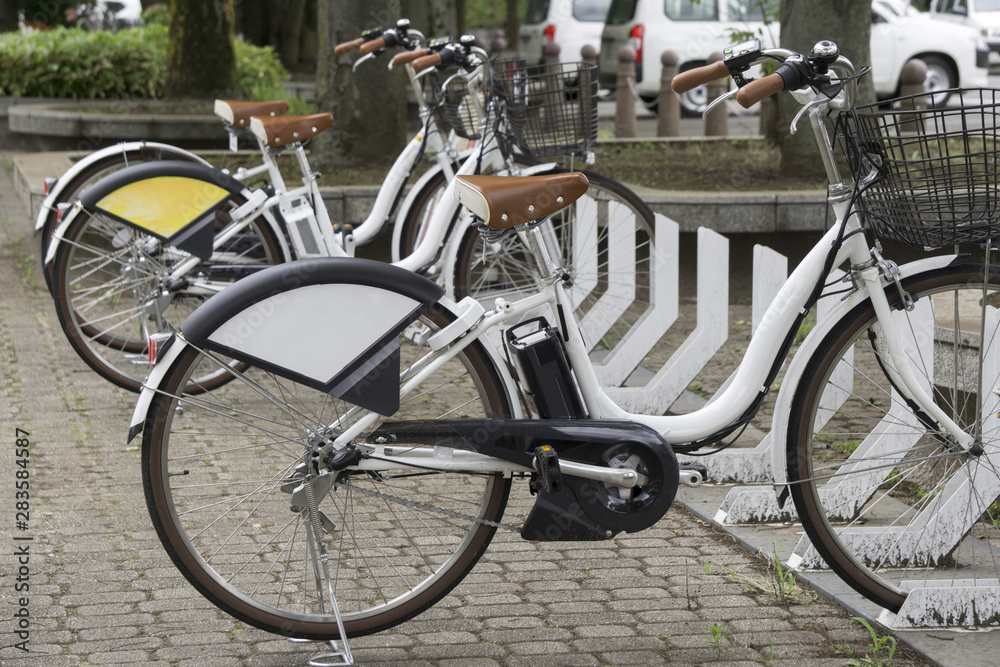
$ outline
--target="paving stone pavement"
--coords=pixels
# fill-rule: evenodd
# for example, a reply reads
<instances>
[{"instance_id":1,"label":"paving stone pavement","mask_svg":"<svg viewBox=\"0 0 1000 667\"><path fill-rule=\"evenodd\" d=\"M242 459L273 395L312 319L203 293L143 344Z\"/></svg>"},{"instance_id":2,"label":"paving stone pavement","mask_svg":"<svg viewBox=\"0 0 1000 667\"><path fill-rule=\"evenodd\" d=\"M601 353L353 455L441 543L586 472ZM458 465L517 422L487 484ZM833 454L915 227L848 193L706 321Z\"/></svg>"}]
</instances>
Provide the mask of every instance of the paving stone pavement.
<instances>
[{"instance_id":1,"label":"paving stone pavement","mask_svg":"<svg viewBox=\"0 0 1000 667\"><path fill-rule=\"evenodd\" d=\"M12 188L10 156L0 156L0 452L0 554L0 664L41 666L131 664L303 666L318 645L293 643L237 622L206 601L178 574L159 543L145 509L137 447L124 441L135 396L111 386L90 370L67 345L41 277L30 222ZM686 664L841 666L865 652L869 634L840 607L803 591L795 591L787 605L763 590L770 578L765 562L677 506L653 529L605 543L527 543L512 533L501 533L469 577L435 607L392 630L351 641L357 664L515 665ZM19 471L28 470L30 505L26 529L18 529L14 496ZM25 469L15 462L15 428L27 431L31 449ZM18 612L28 608L29 654L17 649ZM523 511L530 503L525 486L515 490L514 511ZM30 555L23 571L12 552L28 544ZM930 664L914 654L898 657L893 664ZM711 643L711 627L718 628L717 651ZM30 590L15 592L18 583L28 583Z\"/></svg>"}]
</instances>

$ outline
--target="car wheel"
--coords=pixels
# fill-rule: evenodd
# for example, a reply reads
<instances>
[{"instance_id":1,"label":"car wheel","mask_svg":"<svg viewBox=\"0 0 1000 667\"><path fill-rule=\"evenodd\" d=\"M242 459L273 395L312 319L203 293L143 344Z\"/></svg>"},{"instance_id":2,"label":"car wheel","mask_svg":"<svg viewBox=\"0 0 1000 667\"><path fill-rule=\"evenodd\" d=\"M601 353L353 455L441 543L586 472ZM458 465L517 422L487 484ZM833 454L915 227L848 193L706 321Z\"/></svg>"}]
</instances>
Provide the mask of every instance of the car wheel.
<instances>
[{"instance_id":1,"label":"car wheel","mask_svg":"<svg viewBox=\"0 0 1000 667\"><path fill-rule=\"evenodd\" d=\"M925 81L925 88L928 93L932 93L931 100L932 106L937 107L945 106L952 93L946 91L958 87L958 76L953 65L940 56L928 55L919 57L927 65L927 77Z\"/></svg>"}]
</instances>

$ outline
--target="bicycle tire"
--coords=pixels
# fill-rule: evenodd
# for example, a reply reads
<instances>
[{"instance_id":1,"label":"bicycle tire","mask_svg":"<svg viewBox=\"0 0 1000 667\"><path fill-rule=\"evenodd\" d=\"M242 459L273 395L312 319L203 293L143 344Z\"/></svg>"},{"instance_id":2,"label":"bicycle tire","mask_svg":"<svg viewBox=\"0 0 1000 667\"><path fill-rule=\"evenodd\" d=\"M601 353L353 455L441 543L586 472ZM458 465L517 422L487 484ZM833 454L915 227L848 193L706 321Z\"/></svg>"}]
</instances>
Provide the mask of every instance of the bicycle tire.
<instances>
[{"instance_id":1,"label":"bicycle tire","mask_svg":"<svg viewBox=\"0 0 1000 667\"><path fill-rule=\"evenodd\" d=\"M996 579L1000 572L1000 512L993 503L1000 491L987 484L960 494L961 484L986 465L985 476L997 477L996 431L998 427L997 366L984 367L973 350L978 344L988 359L994 354L997 331L990 312L983 338L978 332L988 304L994 308L1000 301L1000 267L991 267L987 282L981 266L958 265L914 275L902 285L917 300L912 313L903 309L901 297L894 284L885 289L902 337L909 338L907 353L916 371L933 390L934 400L963 427L981 429L986 452L977 458L933 435L901 398L887 372L893 364L879 347L879 327L869 298L854 308L833 326L807 364L792 403L786 446L787 465L791 494L809 541L796 547L796 566L807 568L820 567L819 556L856 591L885 608L898 611L908 592L903 581L915 567L925 568L919 578ZM977 366L982 372L986 393L974 388ZM975 403L984 403L978 424Z\"/></svg>"},{"instance_id":2,"label":"bicycle tire","mask_svg":"<svg viewBox=\"0 0 1000 667\"><path fill-rule=\"evenodd\" d=\"M180 324L206 297L185 293L186 285L172 287L162 284L171 261L185 259L190 255L161 244L151 237L103 214L83 212L66 229L53 261L53 294L60 323L72 347L89 366L107 380L127 390L139 392L149 367L146 354L148 333L176 331ZM226 264L259 264L263 266L284 262L279 240L272 228L262 219L257 219L244 234L237 234L225 247L217 248L216 259L201 264L195 271L225 270ZM233 194L227 204L234 209L245 201L241 195ZM216 219L217 231L226 224L223 216ZM220 278L229 282L241 277L237 274Z\"/></svg>"},{"instance_id":3,"label":"bicycle tire","mask_svg":"<svg viewBox=\"0 0 1000 667\"><path fill-rule=\"evenodd\" d=\"M43 260L47 255L50 242L58 224L56 219L58 204L74 203L84 191L99 180L112 173L136 163L165 159L194 161L187 151L179 150L179 152L166 155L163 148L137 148L131 150L115 153L94 161L65 183L58 183L59 193L50 206L41 228L37 231L40 244L40 256ZM51 278L48 272L42 272L51 291Z\"/></svg>"},{"instance_id":4,"label":"bicycle tire","mask_svg":"<svg viewBox=\"0 0 1000 667\"><path fill-rule=\"evenodd\" d=\"M310 438L331 436L330 428L351 406L327 394L250 366L224 387L199 397L178 393L202 363L229 371L231 361L191 347L180 354L154 396L143 430L142 467L147 505L162 544L186 579L216 606L250 625L282 635L307 639L340 638L333 616L317 612L312 568L304 537L305 508L290 508L290 496L279 491L307 455ZM330 576L324 581L333 586L348 636L371 634L405 621L434 604L466 576L489 545L497 525L505 509L511 481L502 475L416 471L412 474L367 474L345 469L337 481L349 486L329 489L316 504L336 524L323 540L330 552ZM410 393L391 420L511 415L512 404L493 359L477 341ZM424 337L402 336L400 340L403 369L428 351ZM433 332L453 322L455 317L437 303L421 317L420 324ZM309 584L300 588L301 575L308 575ZM357 488L385 496L366 495Z\"/></svg>"},{"instance_id":5,"label":"bicycle tire","mask_svg":"<svg viewBox=\"0 0 1000 667\"><path fill-rule=\"evenodd\" d=\"M655 216L646 203L623 184L597 173L583 172L591 183L587 196L596 204L597 224L587 252L573 254L571 232L581 229L576 218L579 202L549 217L549 223L562 251L562 265L573 277L578 319L583 322L601 299L605 298L603 309L612 300L612 322L594 329L589 338L596 347L612 349L650 306L652 295L653 262L655 249ZM452 269L456 299L472 296L484 302L491 302L498 297L513 300L537 291L541 287L534 261L516 235L510 235L493 244L485 244L474 227L464 230ZM611 227L612 203L623 205L634 221L634 246L612 254L620 258L634 255L634 261L616 262L615 270L610 267L609 231ZM614 303L620 288L626 286L619 303ZM551 173L566 173L561 169Z\"/></svg>"},{"instance_id":6,"label":"bicycle tire","mask_svg":"<svg viewBox=\"0 0 1000 667\"><path fill-rule=\"evenodd\" d=\"M412 254L420 240L421 231L430 219L448 183L445 173L440 170L428 180L417 194L411 205L397 223L400 227L399 235L393 234L393 257L401 260Z\"/></svg>"}]
</instances>

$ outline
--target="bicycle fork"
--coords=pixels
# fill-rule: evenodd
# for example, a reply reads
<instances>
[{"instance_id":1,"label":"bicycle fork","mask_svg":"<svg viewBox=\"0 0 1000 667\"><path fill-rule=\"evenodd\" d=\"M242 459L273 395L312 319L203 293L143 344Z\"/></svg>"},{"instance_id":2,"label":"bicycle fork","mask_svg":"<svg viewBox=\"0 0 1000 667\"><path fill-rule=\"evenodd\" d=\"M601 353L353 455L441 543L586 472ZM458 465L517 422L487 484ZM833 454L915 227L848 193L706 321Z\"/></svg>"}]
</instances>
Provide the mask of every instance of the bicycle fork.
<instances>
[{"instance_id":1,"label":"bicycle fork","mask_svg":"<svg viewBox=\"0 0 1000 667\"><path fill-rule=\"evenodd\" d=\"M913 308L912 301L902 288L895 270L895 265L882 259L877 249L870 251L872 259L861 263L852 261L852 274L864 287L872 303L882 334L879 338L879 348L876 352L880 356L887 355L883 368L893 385L903 396L917 415L930 429L938 431L949 444L973 456L980 456L984 451L983 446L976 434L966 432L934 401L916 375L911 361L903 348L901 335L885 292L882 275L889 281L895 281L903 299L904 306L909 310Z\"/></svg>"}]
</instances>

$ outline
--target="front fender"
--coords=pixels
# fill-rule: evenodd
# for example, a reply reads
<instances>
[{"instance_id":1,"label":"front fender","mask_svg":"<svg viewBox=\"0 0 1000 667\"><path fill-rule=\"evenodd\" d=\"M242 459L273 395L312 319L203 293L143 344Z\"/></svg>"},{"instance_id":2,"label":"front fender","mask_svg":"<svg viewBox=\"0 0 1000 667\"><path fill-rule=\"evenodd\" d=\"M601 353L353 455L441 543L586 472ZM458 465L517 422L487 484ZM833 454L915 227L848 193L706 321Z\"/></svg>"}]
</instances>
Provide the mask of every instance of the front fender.
<instances>
[{"instance_id":1,"label":"front fender","mask_svg":"<svg viewBox=\"0 0 1000 667\"><path fill-rule=\"evenodd\" d=\"M780 505L787 496L786 449L788 421L793 399L804 370L810 359L826 336L846 313L867 299L867 293L857 291L841 302L820 322L815 326L802 343L791 361L783 379L777 396L772 421L771 466L776 494ZM927 271L943 268L962 261L963 257L958 255L944 255L917 260L900 267L900 275L905 278Z\"/></svg>"}]
</instances>

